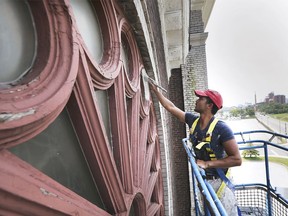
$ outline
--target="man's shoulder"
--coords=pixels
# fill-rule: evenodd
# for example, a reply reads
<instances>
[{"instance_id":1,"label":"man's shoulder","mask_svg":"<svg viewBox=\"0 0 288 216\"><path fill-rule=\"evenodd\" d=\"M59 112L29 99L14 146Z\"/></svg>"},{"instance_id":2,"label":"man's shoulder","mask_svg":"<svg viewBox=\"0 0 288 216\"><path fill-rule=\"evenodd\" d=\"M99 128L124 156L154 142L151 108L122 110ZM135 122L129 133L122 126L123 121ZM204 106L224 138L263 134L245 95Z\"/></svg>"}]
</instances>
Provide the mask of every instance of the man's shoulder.
<instances>
[{"instance_id":1,"label":"man's shoulder","mask_svg":"<svg viewBox=\"0 0 288 216\"><path fill-rule=\"evenodd\" d=\"M191 126L196 119L200 117L196 115L191 112L185 112L185 121L189 126L190 128Z\"/></svg>"},{"instance_id":2,"label":"man's shoulder","mask_svg":"<svg viewBox=\"0 0 288 216\"><path fill-rule=\"evenodd\" d=\"M220 119L219 118L216 126L221 127L219 128L224 128L222 127L226 128L230 128L226 122Z\"/></svg>"},{"instance_id":3,"label":"man's shoulder","mask_svg":"<svg viewBox=\"0 0 288 216\"><path fill-rule=\"evenodd\" d=\"M217 125L216 123L215 131L216 133L221 135L224 140L226 141L226 140L234 138L234 134L231 128L230 127L226 122L222 120L218 120Z\"/></svg>"}]
</instances>

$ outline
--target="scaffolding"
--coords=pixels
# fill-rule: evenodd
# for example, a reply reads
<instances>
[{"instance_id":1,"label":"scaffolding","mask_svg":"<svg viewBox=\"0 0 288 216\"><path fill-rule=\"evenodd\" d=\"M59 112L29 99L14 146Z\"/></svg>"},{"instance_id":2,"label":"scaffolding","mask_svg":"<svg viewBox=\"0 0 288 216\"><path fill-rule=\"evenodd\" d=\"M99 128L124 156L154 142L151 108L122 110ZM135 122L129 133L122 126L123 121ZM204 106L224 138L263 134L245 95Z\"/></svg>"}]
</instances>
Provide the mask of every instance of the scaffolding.
<instances>
[{"instance_id":1,"label":"scaffolding","mask_svg":"<svg viewBox=\"0 0 288 216\"><path fill-rule=\"evenodd\" d=\"M288 200L284 198L281 194L277 193L276 189L271 185L269 167L269 153L268 149L272 146L284 152L288 152L288 148L282 146L272 141L278 140L287 140L288 136L263 130L257 130L253 131L240 132L234 133L235 137L241 137L237 142L240 150L259 149L263 149L264 153L265 173L265 178L266 184L259 183L239 184L235 185L235 194L240 212L242 216L250 215L263 216L273 216L288 215ZM196 216L208 215L223 216L227 215L226 211L209 182L206 180L205 171L197 166L191 144L188 138L184 138L182 142L188 156L191 167L192 177L192 183L194 200L195 212ZM201 210L201 199L196 191L199 191L201 196L206 204L205 207L206 209L204 214ZM250 139L256 134L265 134L265 140L261 139Z\"/></svg>"}]
</instances>

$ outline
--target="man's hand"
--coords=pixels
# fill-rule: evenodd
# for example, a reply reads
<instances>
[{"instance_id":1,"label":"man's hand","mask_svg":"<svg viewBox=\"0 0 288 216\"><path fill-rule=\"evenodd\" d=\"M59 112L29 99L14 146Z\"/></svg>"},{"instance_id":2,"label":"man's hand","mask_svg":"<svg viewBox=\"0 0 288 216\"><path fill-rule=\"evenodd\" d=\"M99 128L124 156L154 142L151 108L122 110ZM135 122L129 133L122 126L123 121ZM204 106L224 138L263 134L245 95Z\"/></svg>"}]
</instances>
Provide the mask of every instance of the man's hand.
<instances>
[{"instance_id":1,"label":"man's hand","mask_svg":"<svg viewBox=\"0 0 288 216\"><path fill-rule=\"evenodd\" d=\"M150 88L155 94L162 106L169 112L177 118L182 122L185 122L185 112L180 109L177 107L167 98L159 91L158 90L159 86L156 86L158 85L152 82L153 83L148 82L150 83Z\"/></svg>"},{"instance_id":2,"label":"man's hand","mask_svg":"<svg viewBox=\"0 0 288 216\"><path fill-rule=\"evenodd\" d=\"M149 81L149 83L148 81L150 89L154 92L158 91L157 87L154 83Z\"/></svg>"},{"instance_id":3,"label":"man's hand","mask_svg":"<svg viewBox=\"0 0 288 216\"><path fill-rule=\"evenodd\" d=\"M203 169L207 169L209 166L209 161L205 161L197 159L197 161L196 162L199 167Z\"/></svg>"}]
</instances>

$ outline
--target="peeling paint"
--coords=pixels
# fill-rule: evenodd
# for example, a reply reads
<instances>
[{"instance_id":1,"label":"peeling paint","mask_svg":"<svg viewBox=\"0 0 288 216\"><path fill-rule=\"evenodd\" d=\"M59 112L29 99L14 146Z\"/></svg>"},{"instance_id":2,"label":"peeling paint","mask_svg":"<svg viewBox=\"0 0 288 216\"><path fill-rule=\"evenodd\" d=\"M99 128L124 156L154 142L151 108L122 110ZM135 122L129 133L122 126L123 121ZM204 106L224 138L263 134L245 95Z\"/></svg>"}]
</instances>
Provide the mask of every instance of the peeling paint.
<instances>
[{"instance_id":1,"label":"peeling paint","mask_svg":"<svg viewBox=\"0 0 288 216\"><path fill-rule=\"evenodd\" d=\"M34 109L29 109L28 111L17 113L0 113L0 122L4 122L16 120L26 116L34 114L37 111Z\"/></svg>"},{"instance_id":2,"label":"peeling paint","mask_svg":"<svg viewBox=\"0 0 288 216\"><path fill-rule=\"evenodd\" d=\"M55 194L50 192L43 188L40 188L40 190L42 193L44 195L56 197L57 197L59 196Z\"/></svg>"},{"instance_id":3,"label":"peeling paint","mask_svg":"<svg viewBox=\"0 0 288 216\"><path fill-rule=\"evenodd\" d=\"M50 192L44 188L40 188L41 193L46 196L49 196L57 198L63 201L65 201L70 204L72 204L72 202L67 200L66 200L60 196L54 193Z\"/></svg>"}]
</instances>

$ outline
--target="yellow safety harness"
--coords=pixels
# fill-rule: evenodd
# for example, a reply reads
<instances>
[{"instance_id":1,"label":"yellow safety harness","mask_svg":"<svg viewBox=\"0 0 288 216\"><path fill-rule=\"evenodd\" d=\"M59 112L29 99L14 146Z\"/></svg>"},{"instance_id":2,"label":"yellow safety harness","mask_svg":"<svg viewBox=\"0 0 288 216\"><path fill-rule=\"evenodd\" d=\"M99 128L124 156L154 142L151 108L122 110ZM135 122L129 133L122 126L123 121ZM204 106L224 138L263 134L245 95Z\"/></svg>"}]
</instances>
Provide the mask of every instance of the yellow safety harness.
<instances>
[{"instance_id":1,"label":"yellow safety harness","mask_svg":"<svg viewBox=\"0 0 288 216\"><path fill-rule=\"evenodd\" d=\"M205 146L205 149L209 156L209 159L212 160L217 160L215 153L213 151L210 146L211 139L212 137L212 133L219 119L215 118L214 119L211 123L207 131L206 136L206 137L202 139L202 141L197 144L194 146L193 146L195 151L201 151L201 149ZM199 118L197 118L193 123L190 129L190 133L192 136L199 120ZM204 145L206 144L210 144L209 145ZM206 159L208 159L207 157Z\"/></svg>"},{"instance_id":2,"label":"yellow safety harness","mask_svg":"<svg viewBox=\"0 0 288 216\"><path fill-rule=\"evenodd\" d=\"M200 142L195 145L192 142L194 149L194 151L206 150L207 154L208 153L210 161L211 160L217 160L216 156L211 147L210 146L211 141L212 137L212 133L219 119L215 118L214 119L209 126L208 131L207 129L206 137ZM216 194L220 198L223 194L224 190L226 186L226 182L224 181L223 180ZM193 123L189 131L191 135L194 135L194 132L196 127L199 120L199 116ZM230 170L229 168L226 174L226 178L230 176ZM201 149L204 147L205 147L205 149ZM208 144L210 145L205 145ZM207 157L206 159L208 159ZM197 156L197 153L196 154Z\"/></svg>"}]
</instances>

